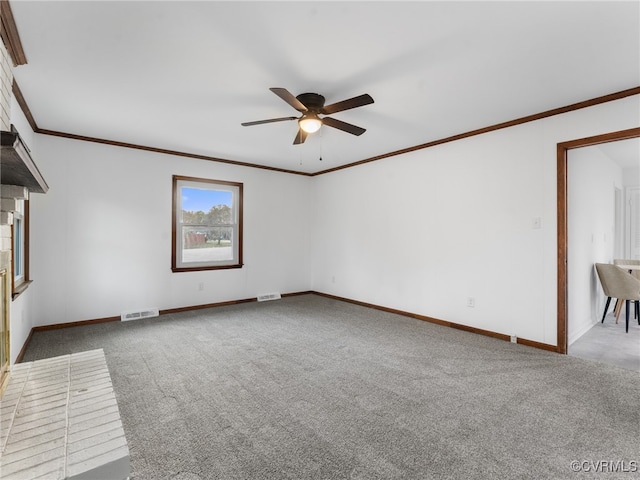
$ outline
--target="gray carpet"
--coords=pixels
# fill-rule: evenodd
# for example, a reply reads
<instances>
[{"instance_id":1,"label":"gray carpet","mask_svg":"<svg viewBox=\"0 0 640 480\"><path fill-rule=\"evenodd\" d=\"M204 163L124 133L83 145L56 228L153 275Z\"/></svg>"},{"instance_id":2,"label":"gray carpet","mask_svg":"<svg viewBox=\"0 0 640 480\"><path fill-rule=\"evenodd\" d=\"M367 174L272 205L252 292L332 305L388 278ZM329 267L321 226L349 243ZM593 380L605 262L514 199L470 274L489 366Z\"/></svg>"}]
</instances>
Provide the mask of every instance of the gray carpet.
<instances>
[{"instance_id":1,"label":"gray carpet","mask_svg":"<svg viewBox=\"0 0 640 480\"><path fill-rule=\"evenodd\" d=\"M269 302L244 304L182 313L126 323L116 322L34 333L23 361L27 361L99 348L104 348L130 449L132 480L263 479L484 479L640 478L640 473L628 472L640 463L640 377L636 372L547 352L314 295L305 295ZM580 472L572 473L571 461L578 461ZM619 462L615 468L605 467L602 461Z\"/></svg>"}]
</instances>

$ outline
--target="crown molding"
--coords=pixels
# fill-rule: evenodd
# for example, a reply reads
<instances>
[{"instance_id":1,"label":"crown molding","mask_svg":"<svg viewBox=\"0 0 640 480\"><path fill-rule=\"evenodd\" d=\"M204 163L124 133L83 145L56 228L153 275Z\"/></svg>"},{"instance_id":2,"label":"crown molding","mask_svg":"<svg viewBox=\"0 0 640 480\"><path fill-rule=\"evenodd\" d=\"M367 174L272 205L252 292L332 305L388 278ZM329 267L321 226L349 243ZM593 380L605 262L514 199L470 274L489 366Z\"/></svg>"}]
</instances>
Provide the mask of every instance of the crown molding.
<instances>
[{"instance_id":1,"label":"crown molding","mask_svg":"<svg viewBox=\"0 0 640 480\"><path fill-rule=\"evenodd\" d=\"M199 154L185 152L136 144L129 143L93 137L85 136L39 128L34 132L40 134L96 143L157 153L215 162L260 169L304 176L311 176L311 174L292 170L284 169L228 159Z\"/></svg>"},{"instance_id":2,"label":"crown molding","mask_svg":"<svg viewBox=\"0 0 640 480\"><path fill-rule=\"evenodd\" d=\"M14 67L27 64L27 59L18 32L10 5L8 0L0 0L0 35L11 58Z\"/></svg>"},{"instance_id":3,"label":"crown molding","mask_svg":"<svg viewBox=\"0 0 640 480\"><path fill-rule=\"evenodd\" d=\"M640 86L632 88L554 109L508 121L448 137L380 155L326 170L316 172L312 176L324 174L399 155L471 137L498 130L515 126L553 116L597 105L640 94Z\"/></svg>"},{"instance_id":4,"label":"crown molding","mask_svg":"<svg viewBox=\"0 0 640 480\"><path fill-rule=\"evenodd\" d=\"M34 117L31 112L27 103L17 83L14 78L12 86L12 92L18 104L23 112L33 132L38 133L40 129L37 124Z\"/></svg>"},{"instance_id":5,"label":"crown molding","mask_svg":"<svg viewBox=\"0 0 640 480\"><path fill-rule=\"evenodd\" d=\"M20 89L14 79L13 92L29 123L35 133L126 148L135 149L158 153L229 164L284 173L313 177L412 152L494 131L519 125L565 113L586 108L640 94L640 86L635 87L561 107L482 128L383 154L333 168L312 173L301 172L293 170L270 167L252 163L154 147L92 137L39 128Z\"/></svg>"}]
</instances>

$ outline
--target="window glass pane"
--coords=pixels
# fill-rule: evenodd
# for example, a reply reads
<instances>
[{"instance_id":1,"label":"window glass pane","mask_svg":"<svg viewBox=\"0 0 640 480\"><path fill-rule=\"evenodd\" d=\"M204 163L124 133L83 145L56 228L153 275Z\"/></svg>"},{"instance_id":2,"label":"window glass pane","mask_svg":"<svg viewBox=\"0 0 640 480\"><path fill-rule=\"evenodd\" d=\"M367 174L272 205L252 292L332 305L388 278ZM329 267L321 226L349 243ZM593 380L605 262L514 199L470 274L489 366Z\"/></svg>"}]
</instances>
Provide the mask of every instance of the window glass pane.
<instances>
[{"instance_id":1,"label":"window glass pane","mask_svg":"<svg viewBox=\"0 0 640 480\"><path fill-rule=\"evenodd\" d=\"M14 236L14 277L17 278L21 277L23 274L23 252L24 248L23 239L23 221L21 217L15 215L14 220L13 228Z\"/></svg>"},{"instance_id":2,"label":"window glass pane","mask_svg":"<svg viewBox=\"0 0 640 480\"><path fill-rule=\"evenodd\" d=\"M179 271L222 268L237 268L242 266L242 224L242 184L224 181L174 176L174 229L172 263L172 270Z\"/></svg>"},{"instance_id":3,"label":"window glass pane","mask_svg":"<svg viewBox=\"0 0 640 480\"><path fill-rule=\"evenodd\" d=\"M233 238L233 227L229 226L212 227L210 226L184 226L182 230L182 263L198 262L196 263L207 262L228 261L234 259Z\"/></svg>"},{"instance_id":4,"label":"window glass pane","mask_svg":"<svg viewBox=\"0 0 640 480\"><path fill-rule=\"evenodd\" d=\"M181 187L182 213L182 222L186 224L196 223L197 224L228 224L232 223L232 209L233 195L231 191L226 191L185 187Z\"/></svg>"}]
</instances>

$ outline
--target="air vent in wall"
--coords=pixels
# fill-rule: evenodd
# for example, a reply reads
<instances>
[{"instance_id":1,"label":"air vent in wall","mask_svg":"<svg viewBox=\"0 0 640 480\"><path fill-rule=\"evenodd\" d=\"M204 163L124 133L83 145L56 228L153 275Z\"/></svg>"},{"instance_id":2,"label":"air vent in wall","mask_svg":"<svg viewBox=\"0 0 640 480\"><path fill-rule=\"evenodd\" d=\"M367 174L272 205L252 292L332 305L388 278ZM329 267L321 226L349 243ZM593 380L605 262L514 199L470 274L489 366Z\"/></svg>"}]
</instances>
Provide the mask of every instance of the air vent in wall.
<instances>
[{"instance_id":1,"label":"air vent in wall","mask_svg":"<svg viewBox=\"0 0 640 480\"><path fill-rule=\"evenodd\" d=\"M158 309L145 309L143 310L134 311L126 312L121 313L121 321L125 321L136 320L145 318L156 317L160 315Z\"/></svg>"},{"instance_id":2,"label":"air vent in wall","mask_svg":"<svg viewBox=\"0 0 640 480\"><path fill-rule=\"evenodd\" d=\"M267 294L258 295L257 300L258 302L281 299L281 297L280 293L271 293Z\"/></svg>"}]
</instances>

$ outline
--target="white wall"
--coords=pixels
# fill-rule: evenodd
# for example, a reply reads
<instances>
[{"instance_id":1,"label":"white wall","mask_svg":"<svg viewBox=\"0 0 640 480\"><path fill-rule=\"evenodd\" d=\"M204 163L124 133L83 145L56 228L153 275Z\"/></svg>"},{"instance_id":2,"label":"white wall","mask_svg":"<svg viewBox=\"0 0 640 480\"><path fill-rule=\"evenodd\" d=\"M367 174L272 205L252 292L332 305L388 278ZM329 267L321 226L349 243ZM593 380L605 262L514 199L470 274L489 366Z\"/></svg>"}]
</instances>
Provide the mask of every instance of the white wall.
<instances>
[{"instance_id":1,"label":"white wall","mask_svg":"<svg viewBox=\"0 0 640 480\"><path fill-rule=\"evenodd\" d=\"M638 167L630 167L623 169L623 183L625 187L636 187L640 186L640 166Z\"/></svg>"},{"instance_id":2,"label":"white wall","mask_svg":"<svg viewBox=\"0 0 640 480\"><path fill-rule=\"evenodd\" d=\"M35 282L28 290L27 323L34 326L113 316L127 310L145 307L171 308L247 298L271 291L290 292L314 290L555 345L557 316L556 281L556 143L639 126L640 99L633 97L312 178L39 135L35 135L38 164L51 188L48 194L33 196L31 207L31 275ZM245 267L237 270L175 273L170 271L171 178L173 174L199 176L245 183ZM467 297L475 297L475 308L466 307ZM541 219L541 229L532 228L536 218ZM205 291L198 291L198 283L205 282Z\"/></svg>"},{"instance_id":3,"label":"white wall","mask_svg":"<svg viewBox=\"0 0 640 480\"><path fill-rule=\"evenodd\" d=\"M557 230L556 226L557 202L556 146L559 142L636 127L640 124L640 101L634 97L565 114L317 177L312 247L312 286L314 290L524 338L553 345L557 344ZM475 298L475 308L466 307L468 297ZM541 229L533 229L535 218L541 218Z\"/></svg>"},{"instance_id":4,"label":"white wall","mask_svg":"<svg viewBox=\"0 0 640 480\"><path fill-rule=\"evenodd\" d=\"M624 231L623 250L622 257L630 259L640 259L640 158L638 158L638 167L628 167L623 169L623 180L624 190L623 194L624 212Z\"/></svg>"},{"instance_id":5,"label":"white wall","mask_svg":"<svg viewBox=\"0 0 640 480\"><path fill-rule=\"evenodd\" d=\"M256 297L260 293L305 291L309 289L310 178L306 177L70 140L38 134L38 164L51 189L46 195L34 196L31 202L31 265L34 325L43 325L117 316L124 311L150 307L165 309ZM240 269L171 273L171 203L173 174L240 182L244 183L244 267ZM204 291L197 290L199 282L204 282Z\"/></svg>"},{"instance_id":6,"label":"white wall","mask_svg":"<svg viewBox=\"0 0 640 480\"><path fill-rule=\"evenodd\" d=\"M34 324L34 318L33 306L34 300L32 288L28 288L10 303L10 336L11 362L13 363L20 352ZM34 134L20 107L12 96L10 118L10 123L14 125L25 143L30 150L33 158L37 160L37 147ZM43 194L31 194L32 199Z\"/></svg>"},{"instance_id":7,"label":"white wall","mask_svg":"<svg viewBox=\"0 0 640 480\"><path fill-rule=\"evenodd\" d=\"M619 190L622 196L623 171L613 160L605 155L596 147L588 147L569 151L568 158L568 276L570 283L568 298L568 339L570 345L596 323L601 320L606 298L603 293L593 263L612 263L614 256L616 238L615 225L615 189Z\"/></svg>"}]
</instances>

